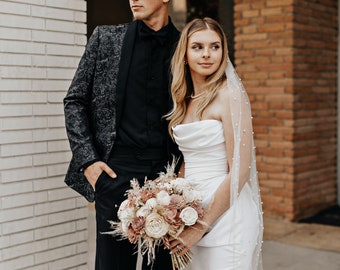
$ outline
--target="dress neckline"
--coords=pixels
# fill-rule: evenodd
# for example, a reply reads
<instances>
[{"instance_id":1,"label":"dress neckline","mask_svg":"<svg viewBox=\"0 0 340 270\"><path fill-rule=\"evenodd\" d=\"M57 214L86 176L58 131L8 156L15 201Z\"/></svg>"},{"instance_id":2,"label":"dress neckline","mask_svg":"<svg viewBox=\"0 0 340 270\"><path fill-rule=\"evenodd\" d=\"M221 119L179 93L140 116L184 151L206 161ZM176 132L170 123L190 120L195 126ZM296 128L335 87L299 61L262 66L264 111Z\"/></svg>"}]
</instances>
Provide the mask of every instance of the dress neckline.
<instances>
[{"instance_id":1,"label":"dress neckline","mask_svg":"<svg viewBox=\"0 0 340 270\"><path fill-rule=\"evenodd\" d=\"M203 122L216 122L221 124L223 123L219 120L215 119L205 119L203 120L197 121L186 123L177 124L175 127L178 126L187 126L192 125L199 124Z\"/></svg>"}]
</instances>

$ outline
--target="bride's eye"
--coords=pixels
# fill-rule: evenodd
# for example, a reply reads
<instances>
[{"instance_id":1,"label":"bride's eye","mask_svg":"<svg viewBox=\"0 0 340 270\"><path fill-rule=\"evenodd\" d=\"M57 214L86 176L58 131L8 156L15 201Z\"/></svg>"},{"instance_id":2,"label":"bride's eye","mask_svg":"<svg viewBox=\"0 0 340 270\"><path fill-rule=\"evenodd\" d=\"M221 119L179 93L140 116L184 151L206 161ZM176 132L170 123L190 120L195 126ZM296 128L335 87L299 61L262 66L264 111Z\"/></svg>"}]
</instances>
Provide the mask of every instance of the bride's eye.
<instances>
[{"instance_id":1,"label":"bride's eye","mask_svg":"<svg viewBox=\"0 0 340 270\"><path fill-rule=\"evenodd\" d=\"M193 50L198 50L202 49L202 46L198 44L196 44L191 47Z\"/></svg>"},{"instance_id":2,"label":"bride's eye","mask_svg":"<svg viewBox=\"0 0 340 270\"><path fill-rule=\"evenodd\" d=\"M212 48L213 50L217 50L221 47L218 45L213 45Z\"/></svg>"}]
</instances>

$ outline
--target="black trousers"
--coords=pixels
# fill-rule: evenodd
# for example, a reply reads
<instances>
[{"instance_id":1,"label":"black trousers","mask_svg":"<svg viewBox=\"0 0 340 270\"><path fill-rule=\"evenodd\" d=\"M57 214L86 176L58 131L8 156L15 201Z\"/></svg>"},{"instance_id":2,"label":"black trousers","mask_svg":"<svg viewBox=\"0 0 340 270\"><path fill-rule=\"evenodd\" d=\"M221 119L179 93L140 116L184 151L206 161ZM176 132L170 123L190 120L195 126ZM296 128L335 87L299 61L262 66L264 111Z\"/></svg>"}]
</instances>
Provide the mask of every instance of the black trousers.
<instances>
[{"instance_id":1,"label":"black trousers","mask_svg":"<svg viewBox=\"0 0 340 270\"><path fill-rule=\"evenodd\" d=\"M142 185L146 176L149 180L157 178L160 171L163 171L168 161L167 158L156 159L152 160L152 152L147 155L140 153L137 154L133 151L113 151L108 164L117 174L117 178L112 179L104 172L100 175L96 183L95 202L97 229L96 252L95 270L135 270L137 259L137 245L132 244L127 240L121 240L110 235L101 233L106 232L111 230L108 220L113 220L118 221L117 212L121 202L126 199L125 193L130 187L130 179L137 178ZM149 269L156 270L172 270L171 258L169 252L161 246L157 252L155 261L151 269L151 265L147 266L147 255L143 259L143 270Z\"/></svg>"}]
</instances>

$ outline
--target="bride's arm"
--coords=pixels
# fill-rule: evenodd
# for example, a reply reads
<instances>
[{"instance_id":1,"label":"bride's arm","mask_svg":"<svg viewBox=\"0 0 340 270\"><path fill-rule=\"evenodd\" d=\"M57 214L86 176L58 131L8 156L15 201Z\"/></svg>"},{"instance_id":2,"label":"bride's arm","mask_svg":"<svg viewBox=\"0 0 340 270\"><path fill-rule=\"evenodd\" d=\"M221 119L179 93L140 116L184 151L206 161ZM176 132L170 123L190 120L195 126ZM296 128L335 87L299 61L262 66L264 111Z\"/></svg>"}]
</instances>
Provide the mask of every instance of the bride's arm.
<instances>
[{"instance_id":1,"label":"bride's arm","mask_svg":"<svg viewBox=\"0 0 340 270\"><path fill-rule=\"evenodd\" d=\"M177 176L180 178L184 178L185 172L185 162L183 161L181 165Z\"/></svg>"}]
</instances>

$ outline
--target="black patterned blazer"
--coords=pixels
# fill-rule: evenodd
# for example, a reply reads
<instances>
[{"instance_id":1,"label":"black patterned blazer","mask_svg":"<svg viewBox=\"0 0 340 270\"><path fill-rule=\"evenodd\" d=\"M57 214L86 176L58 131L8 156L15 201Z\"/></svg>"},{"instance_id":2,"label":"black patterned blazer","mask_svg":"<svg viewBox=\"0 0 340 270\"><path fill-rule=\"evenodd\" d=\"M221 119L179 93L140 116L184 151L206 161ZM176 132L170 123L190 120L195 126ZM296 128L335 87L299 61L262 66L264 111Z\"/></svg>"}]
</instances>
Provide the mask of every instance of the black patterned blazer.
<instances>
[{"instance_id":1,"label":"black patterned blazer","mask_svg":"<svg viewBox=\"0 0 340 270\"><path fill-rule=\"evenodd\" d=\"M85 51L80 61L74 77L64 101L65 122L68 137L73 155L65 178L65 183L82 195L89 201L94 201L94 191L81 170L82 166L94 160L101 160L107 162L116 137L116 128L122 112L122 106L124 98L125 87L135 38L137 29L137 24L135 20L133 23L109 26L99 26L95 29L86 46ZM170 45L173 47L178 38ZM180 36L178 32L176 36Z\"/></svg>"}]
</instances>

